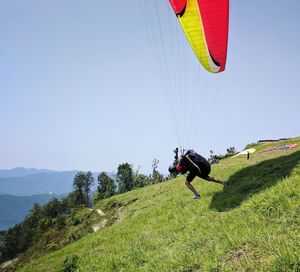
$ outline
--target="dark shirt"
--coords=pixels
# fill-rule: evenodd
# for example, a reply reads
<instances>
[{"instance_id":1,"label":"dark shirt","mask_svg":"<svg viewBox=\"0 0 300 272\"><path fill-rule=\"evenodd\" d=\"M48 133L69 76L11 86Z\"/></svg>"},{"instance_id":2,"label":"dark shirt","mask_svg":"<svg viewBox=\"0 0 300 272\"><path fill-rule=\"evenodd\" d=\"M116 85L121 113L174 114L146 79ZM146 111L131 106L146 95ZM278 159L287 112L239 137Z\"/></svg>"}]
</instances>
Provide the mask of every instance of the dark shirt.
<instances>
[{"instance_id":1,"label":"dark shirt","mask_svg":"<svg viewBox=\"0 0 300 272\"><path fill-rule=\"evenodd\" d=\"M192 150L188 150L181 158L178 164L177 165L177 170L182 174L189 172L187 177L187 181L191 182L196 176L198 176L202 178L206 178L210 172L210 165L208 161L203 157L194 151Z\"/></svg>"}]
</instances>

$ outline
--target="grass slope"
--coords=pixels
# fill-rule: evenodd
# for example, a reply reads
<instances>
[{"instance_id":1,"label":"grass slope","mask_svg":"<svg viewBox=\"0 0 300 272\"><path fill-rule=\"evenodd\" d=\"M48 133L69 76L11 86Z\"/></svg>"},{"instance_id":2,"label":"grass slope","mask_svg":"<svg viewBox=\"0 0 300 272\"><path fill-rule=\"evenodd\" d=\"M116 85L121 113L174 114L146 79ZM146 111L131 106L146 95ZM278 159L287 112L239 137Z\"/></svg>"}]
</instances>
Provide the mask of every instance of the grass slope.
<instances>
[{"instance_id":1,"label":"grass slope","mask_svg":"<svg viewBox=\"0 0 300 272\"><path fill-rule=\"evenodd\" d=\"M171 181L132 191L122 195L118 195L99 203L96 208L103 209L110 225L96 233L90 234L69 246L36 260L22 268L21 271L59 271L66 256L78 255L79 271L300 271L300 233L299 229L300 199L300 154L299 147L295 150L260 153L261 150L270 146L285 144L289 141L256 145L257 151L248 162L245 157L229 158L214 166L212 174L229 181L230 187L225 190L219 185L196 179L194 184L203 197L199 200L191 200L191 193L185 188L183 176ZM300 138L291 141L300 144Z\"/></svg>"}]
</instances>

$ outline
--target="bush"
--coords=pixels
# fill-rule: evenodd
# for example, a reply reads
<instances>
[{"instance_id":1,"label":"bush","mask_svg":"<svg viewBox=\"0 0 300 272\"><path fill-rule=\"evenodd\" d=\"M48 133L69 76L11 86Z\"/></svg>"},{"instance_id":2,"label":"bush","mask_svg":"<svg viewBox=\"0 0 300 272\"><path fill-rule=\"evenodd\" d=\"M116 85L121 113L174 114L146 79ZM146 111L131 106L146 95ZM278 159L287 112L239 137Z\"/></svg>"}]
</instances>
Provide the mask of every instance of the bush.
<instances>
[{"instance_id":1,"label":"bush","mask_svg":"<svg viewBox=\"0 0 300 272\"><path fill-rule=\"evenodd\" d=\"M244 149L249 149L257 145L256 143L249 143L251 144L247 144Z\"/></svg>"},{"instance_id":2,"label":"bush","mask_svg":"<svg viewBox=\"0 0 300 272\"><path fill-rule=\"evenodd\" d=\"M61 272L72 272L79 271L77 262L78 260L78 256L76 255L65 256L64 262L61 269Z\"/></svg>"}]
</instances>

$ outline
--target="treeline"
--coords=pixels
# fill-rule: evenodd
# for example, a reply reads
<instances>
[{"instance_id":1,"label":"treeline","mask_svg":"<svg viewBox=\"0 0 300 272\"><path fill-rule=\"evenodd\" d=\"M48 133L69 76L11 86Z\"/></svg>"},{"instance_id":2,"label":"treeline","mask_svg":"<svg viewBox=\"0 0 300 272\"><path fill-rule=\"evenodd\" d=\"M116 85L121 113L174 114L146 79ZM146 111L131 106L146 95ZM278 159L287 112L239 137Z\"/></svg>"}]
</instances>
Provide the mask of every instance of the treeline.
<instances>
[{"instance_id":1,"label":"treeline","mask_svg":"<svg viewBox=\"0 0 300 272\"><path fill-rule=\"evenodd\" d=\"M152 172L149 176L139 173L139 168L134 172L132 165L128 163L124 163L119 165L117 169L117 172L114 178L105 172L100 173L97 178L97 188L92 197L91 196L91 189L95 182L91 172L78 172L74 179L73 186L74 190L69 194L70 202L74 206L78 206L83 205L89 207L101 200L112 196L116 194L124 193L130 191L134 189L161 182L168 180L157 170L159 161L160 160L154 159L152 163Z\"/></svg>"},{"instance_id":2,"label":"treeline","mask_svg":"<svg viewBox=\"0 0 300 272\"><path fill-rule=\"evenodd\" d=\"M44 205L34 204L28 215L26 217L22 222L7 230L2 236L0 242L0 262L16 257L20 253L24 252L33 245L42 239L44 235L48 235L48 241L52 237L54 238L62 230L72 226L76 226L81 223L76 216L77 209L91 206L91 187L94 182L94 178L91 172L78 172L74 178L73 183L73 191L65 197L61 199L54 198ZM77 237L73 237L70 242L80 238L83 234L76 234Z\"/></svg>"},{"instance_id":3,"label":"treeline","mask_svg":"<svg viewBox=\"0 0 300 272\"><path fill-rule=\"evenodd\" d=\"M159 161L160 160L154 159L152 163L152 171L151 175L147 176L139 173L139 169L134 171L132 167L129 163L124 163L119 165L117 169L116 178L115 180L111 177L105 172L100 173L97 179L98 183L96 194L94 196L94 202L113 196L113 195L127 192L137 188L139 188L156 183L162 182L166 180L159 172L157 169Z\"/></svg>"},{"instance_id":4,"label":"treeline","mask_svg":"<svg viewBox=\"0 0 300 272\"><path fill-rule=\"evenodd\" d=\"M20 253L24 252L33 245L42 239L43 235L52 231L59 231L71 226L75 226L80 223L74 216L74 211L79 208L90 207L95 203L101 200L112 196L116 194L124 193L137 188L164 181L164 177L157 170L159 161L154 159L152 165L152 173L148 176L139 173L139 169L134 171L132 165L125 163L119 165L114 179L105 172L100 173L97 178L97 187L96 192L91 192L95 181L92 172L78 172L74 178L73 183L73 191L65 197L61 199L54 198L43 206L35 203L23 222L14 226L0 236L0 262L16 257Z\"/></svg>"},{"instance_id":5,"label":"treeline","mask_svg":"<svg viewBox=\"0 0 300 272\"><path fill-rule=\"evenodd\" d=\"M221 160L232 156L236 154L237 154L237 152L235 148L236 147L230 147L226 149L227 153L225 155L219 154L214 154L214 151L212 150L210 150L210 158L209 156L208 161L211 165L212 164L218 163Z\"/></svg>"},{"instance_id":6,"label":"treeline","mask_svg":"<svg viewBox=\"0 0 300 272\"><path fill-rule=\"evenodd\" d=\"M62 229L66 224L67 216L71 214L72 205L71 205L69 197L67 197L62 200L58 200L57 198L53 198L53 199L43 206L41 206L38 204L34 204L34 205L30 212L22 223L18 224L8 230L2 238L0 245L1 256L0 260L3 261L14 258L17 254L26 251L29 247L40 239L42 235L52 228L57 229Z\"/></svg>"}]
</instances>

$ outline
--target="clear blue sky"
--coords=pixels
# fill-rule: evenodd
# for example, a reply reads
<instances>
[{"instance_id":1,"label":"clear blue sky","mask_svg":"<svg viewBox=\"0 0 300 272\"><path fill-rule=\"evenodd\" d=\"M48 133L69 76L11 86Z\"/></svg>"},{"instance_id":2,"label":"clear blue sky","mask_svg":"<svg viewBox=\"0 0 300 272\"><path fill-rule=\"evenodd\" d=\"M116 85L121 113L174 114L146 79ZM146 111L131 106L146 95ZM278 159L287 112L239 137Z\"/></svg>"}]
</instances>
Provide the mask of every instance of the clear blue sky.
<instances>
[{"instance_id":1,"label":"clear blue sky","mask_svg":"<svg viewBox=\"0 0 300 272\"><path fill-rule=\"evenodd\" d=\"M159 40L152 40L147 31L147 21L143 20L143 5L140 0L124 1L57 1L53 0L35 1L0 0L0 168L10 168L19 166L67 170L75 169L115 171L119 163L129 162L148 174L151 170L151 163L154 158L160 159L159 170L164 172L173 159L172 150L178 143L164 86L159 77L160 69L156 65L152 49L159 51ZM211 148L217 153L225 153L227 147L234 146L239 150L249 143L265 138L291 137L300 135L299 119L300 113L299 71L300 55L300 0L279 1L262 0L244 1L232 0L230 10L230 27L227 70L221 75L209 75L195 62L190 48L180 45L186 59L185 67L193 74L195 85L187 89L199 89L199 101L188 98L193 92L182 99L185 119L184 128L188 137L195 138L185 143L206 156ZM184 42L174 14L166 15L168 2L160 0L160 28L170 27L180 42ZM157 17L148 10L148 15L153 16L153 21L149 24L154 34L159 30L154 23ZM195 112L189 112L190 101L196 101ZM165 35L167 47L169 36ZM197 127L194 134L192 124ZM199 76L193 72L199 69ZM175 61L168 64L173 67Z\"/></svg>"}]
</instances>

